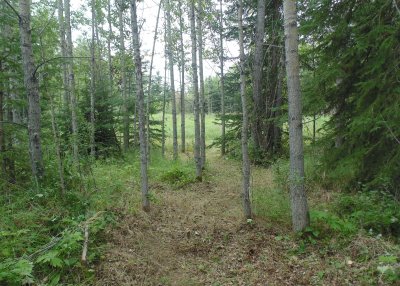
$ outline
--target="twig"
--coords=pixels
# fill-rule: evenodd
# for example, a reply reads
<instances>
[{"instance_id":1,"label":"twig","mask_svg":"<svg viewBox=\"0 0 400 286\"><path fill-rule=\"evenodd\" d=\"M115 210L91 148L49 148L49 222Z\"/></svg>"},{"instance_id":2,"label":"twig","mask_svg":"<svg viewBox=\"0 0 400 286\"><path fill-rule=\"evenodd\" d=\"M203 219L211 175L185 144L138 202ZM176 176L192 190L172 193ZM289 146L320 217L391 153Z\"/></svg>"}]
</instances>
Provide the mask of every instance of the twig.
<instances>
[{"instance_id":1,"label":"twig","mask_svg":"<svg viewBox=\"0 0 400 286\"><path fill-rule=\"evenodd\" d=\"M17 16L19 19L19 20L23 20L22 19L20 15L16 9L6 0L3 1L8 5L6 6L9 6Z\"/></svg>"},{"instance_id":2,"label":"twig","mask_svg":"<svg viewBox=\"0 0 400 286\"><path fill-rule=\"evenodd\" d=\"M391 134L392 136L399 145L400 145L400 141L394 133L393 131L387 123L382 114L380 114L382 118L385 125Z\"/></svg>"}]
</instances>

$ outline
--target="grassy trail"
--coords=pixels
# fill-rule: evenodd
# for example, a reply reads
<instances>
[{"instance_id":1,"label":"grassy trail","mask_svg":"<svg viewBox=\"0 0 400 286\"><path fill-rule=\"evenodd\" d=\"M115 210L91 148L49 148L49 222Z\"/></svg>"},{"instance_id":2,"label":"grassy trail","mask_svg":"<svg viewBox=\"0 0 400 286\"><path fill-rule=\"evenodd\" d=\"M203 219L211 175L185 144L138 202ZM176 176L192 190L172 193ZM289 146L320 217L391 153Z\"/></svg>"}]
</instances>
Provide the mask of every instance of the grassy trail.
<instances>
[{"instance_id":1,"label":"grassy trail","mask_svg":"<svg viewBox=\"0 0 400 286\"><path fill-rule=\"evenodd\" d=\"M267 229L265 223L248 224L243 220L240 195L241 187L241 175L240 166L237 162L221 159L215 150L210 150L208 156L209 163L204 182L190 185L178 190L173 190L165 186L155 185L151 186L159 200L148 214L141 212L131 216L122 217L122 221L112 233L105 260L98 269L99 273L96 285L267 285L294 285L307 284L310 275L304 274L310 272L299 265L292 267L283 253L295 246L288 240L276 240L277 232L271 228ZM272 181L270 173L264 169L256 169L254 177L260 179L253 184L265 184ZM289 232L285 227L279 226L280 231Z\"/></svg>"}]
</instances>

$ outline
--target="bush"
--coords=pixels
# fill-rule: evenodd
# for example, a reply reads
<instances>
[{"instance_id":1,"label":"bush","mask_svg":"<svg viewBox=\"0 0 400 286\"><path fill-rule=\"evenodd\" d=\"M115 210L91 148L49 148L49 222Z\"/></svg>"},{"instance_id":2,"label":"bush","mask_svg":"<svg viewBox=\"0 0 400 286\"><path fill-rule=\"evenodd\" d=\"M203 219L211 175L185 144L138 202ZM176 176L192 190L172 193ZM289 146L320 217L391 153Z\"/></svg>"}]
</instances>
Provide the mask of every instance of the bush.
<instances>
[{"instance_id":1,"label":"bush","mask_svg":"<svg viewBox=\"0 0 400 286\"><path fill-rule=\"evenodd\" d=\"M399 205L391 195L385 192L377 191L366 191L351 195L353 194L348 194L340 196L336 203L335 208L338 215L345 218L349 218L353 222L363 228L372 233L392 236L398 239L400 236L400 209Z\"/></svg>"}]
</instances>

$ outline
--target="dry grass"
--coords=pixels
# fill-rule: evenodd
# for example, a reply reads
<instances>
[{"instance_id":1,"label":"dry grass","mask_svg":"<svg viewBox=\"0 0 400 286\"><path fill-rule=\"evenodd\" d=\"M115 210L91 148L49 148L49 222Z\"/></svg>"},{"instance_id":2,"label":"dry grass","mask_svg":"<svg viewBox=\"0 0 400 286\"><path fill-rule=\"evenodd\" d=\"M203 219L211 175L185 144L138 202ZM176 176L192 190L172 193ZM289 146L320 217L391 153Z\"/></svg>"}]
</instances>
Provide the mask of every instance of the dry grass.
<instances>
[{"instance_id":1,"label":"dry grass","mask_svg":"<svg viewBox=\"0 0 400 286\"><path fill-rule=\"evenodd\" d=\"M153 206L150 213L125 214L121 217L117 228L112 230L105 258L98 267L96 285L234 285L370 285L364 276L371 275L371 269L377 269L373 259L385 253L389 247L379 240L361 235L340 250L334 249L322 252L317 245L308 247L306 252L299 251L302 240L294 238L288 224L272 224L265 218L256 218L253 224L248 224L243 220L240 194L241 188L241 174L239 162L219 158L217 150L210 150L208 154L209 163L204 182L189 185L177 191L167 185L156 185L154 192L159 202ZM269 170L257 168L253 170L253 188L259 188L267 186L273 188L273 177ZM371 259L363 263L359 258L368 251ZM375 285L383 284L378 277L373 281ZM350 266L347 261L355 261Z\"/></svg>"}]
</instances>

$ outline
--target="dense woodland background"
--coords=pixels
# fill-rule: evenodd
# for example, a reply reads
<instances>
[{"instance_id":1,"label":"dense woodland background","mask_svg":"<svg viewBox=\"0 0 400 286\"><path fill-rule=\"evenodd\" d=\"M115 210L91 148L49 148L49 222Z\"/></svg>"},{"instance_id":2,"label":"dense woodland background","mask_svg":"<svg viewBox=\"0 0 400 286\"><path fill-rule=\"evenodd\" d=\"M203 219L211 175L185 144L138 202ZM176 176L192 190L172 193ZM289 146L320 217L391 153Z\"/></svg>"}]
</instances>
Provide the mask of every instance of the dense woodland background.
<instances>
[{"instance_id":1,"label":"dense woodland background","mask_svg":"<svg viewBox=\"0 0 400 286\"><path fill-rule=\"evenodd\" d=\"M400 189L400 3L396 0L356 1L315 0L311 1L275 0L263 1L170 0L152 1L98 0L82 1L84 10L71 12L70 0L0 0L0 215L0 285L87 285L98 281L97 266L102 264L108 233L119 225L126 215L160 208L158 184L164 185L173 190L212 183L213 165L218 160L227 160L230 165L241 164L242 180L243 224L248 226L268 224L281 225L284 233L275 235L277 241L293 241L298 245L298 256L325 251L345 256L344 249L359 239L364 250L356 253L359 272L350 270L352 281L334 280L326 268L315 274L317 283L336 285L399 284ZM149 3L158 14L152 38L141 36ZM254 182L264 172L272 175L275 183L256 188ZM151 43L151 61L143 61L142 42ZM156 47L164 48L164 63L152 61ZM346 256L344 266L351 268L354 262ZM226 45L235 42L236 52ZM154 67L165 66L162 73Z\"/></svg>"}]
</instances>

